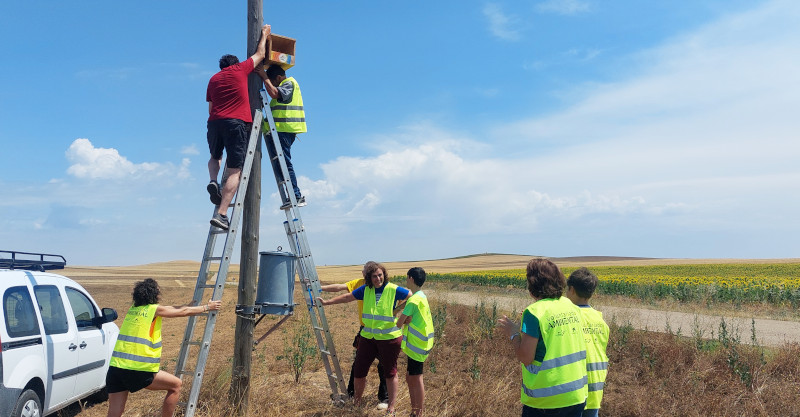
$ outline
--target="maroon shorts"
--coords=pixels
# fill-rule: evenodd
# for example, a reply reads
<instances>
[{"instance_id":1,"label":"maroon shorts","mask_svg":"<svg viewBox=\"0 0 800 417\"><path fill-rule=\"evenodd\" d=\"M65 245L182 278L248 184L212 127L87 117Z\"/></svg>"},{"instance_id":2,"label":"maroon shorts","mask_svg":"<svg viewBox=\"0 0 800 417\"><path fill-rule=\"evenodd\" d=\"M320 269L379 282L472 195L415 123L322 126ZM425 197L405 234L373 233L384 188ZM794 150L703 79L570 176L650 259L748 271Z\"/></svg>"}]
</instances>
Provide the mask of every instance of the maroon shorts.
<instances>
[{"instance_id":1,"label":"maroon shorts","mask_svg":"<svg viewBox=\"0 0 800 417\"><path fill-rule=\"evenodd\" d=\"M394 339L384 340L369 339L361 337L358 343L353 373L356 378L364 378L368 375L369 369L374 360L377 358L384 369L384 378L393 378L397 373L397 360L401 349L402 337L398 337Z\"/></svg>"}]
</instances>

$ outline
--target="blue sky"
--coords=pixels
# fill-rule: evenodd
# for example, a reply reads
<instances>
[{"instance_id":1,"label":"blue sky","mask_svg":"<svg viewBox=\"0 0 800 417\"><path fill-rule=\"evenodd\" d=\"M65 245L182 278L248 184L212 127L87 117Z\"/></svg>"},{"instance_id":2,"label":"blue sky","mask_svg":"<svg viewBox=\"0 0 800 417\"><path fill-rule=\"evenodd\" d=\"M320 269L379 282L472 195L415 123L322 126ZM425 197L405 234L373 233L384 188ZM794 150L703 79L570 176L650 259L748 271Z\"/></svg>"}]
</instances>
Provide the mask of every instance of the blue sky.
<instances>
[{"instance_id":1,"label":"blue sky","mask_svg":"<svg viewBox=\"0 0 800 417\"><path fill-rule=\"evenodd\" d=\"M303 90L309 129L292 148L300 185L310 204L302 212L316 264L357 264L371 259L381 261L419 260L492 252L561 256L602 255L702 258L778 258L799 256L800 146L800 3L792 0L604 1L591 0L461 1L426 2L330 1L264 2L264 17L275 33L297 38L297 66L290 70ZM131 265L179 259L200 260L212 210L207 196L206 87L222 53L246 54L246 2L44 2L0 3L0 144L0 248L64 254L72 265ZM263 178L260 251L286 246L279 201L271 175Z\"/></svg>"}]
</instances>

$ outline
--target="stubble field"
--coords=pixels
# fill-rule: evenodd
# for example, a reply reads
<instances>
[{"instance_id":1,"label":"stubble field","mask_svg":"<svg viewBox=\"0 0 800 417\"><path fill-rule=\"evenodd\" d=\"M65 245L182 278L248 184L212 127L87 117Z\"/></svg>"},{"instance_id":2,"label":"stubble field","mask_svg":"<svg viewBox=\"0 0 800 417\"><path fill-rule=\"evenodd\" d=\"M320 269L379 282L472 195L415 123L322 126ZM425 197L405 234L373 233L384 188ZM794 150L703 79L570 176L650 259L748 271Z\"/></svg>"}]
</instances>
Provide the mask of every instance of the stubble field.
<instances>
[{"instance_id":1,"label":"stubble field","mask_svg":"<svg viewBox=\"0 0 800 417\"><path fill-rule=\"evenodd\" d=\"M792 415L800 385L800 348L795 342L769 347L747 345L750 329L728 329L723 321L713 334L686 326L679 333L669 325L666 334L636 330L626 319L606 316L613 330L608 351L611 365L601 415L618 416L683 415L687 416L744 415L751 416ZM467 285L430 282L429 289L437 294L432 304L439 338L425 368L427 416L519 416L520 369L506 341L494 332L494 321L499 314L519 315L521 304L483 301L487 293L526 297L516 288L488 290ZM368 377L364 408L332 406L329 400L330 389L316 354L308 358L295 384L296 371L285 358L299 352L304 340L308 319L304 302L296 289L297 314L254 349L248 415L273 416L378 416L374 366ZM115 307L122 317L130 305L130 292L134 282L150 276L158 280L162 288L162 304L184 304L191 298L199 264L188 260L133 267L77 267L64 269L63 274L77 280L91 292L102 307ZM198 416L229 416L228 394L234 339L237 267L232 266L213 340L198 410ZM432 261L387 263L391 276L402 275L412 265L437 273L523 268L531 256L487 255ZM352 339L358 327L354 303L325 308L346 378L352 359ZM599 310L619 306L719 312L743 310L732 305L704 306L666 301L653 303L619 296L598 296L593 303ZM554 260L562 267L583 266L707 263L711 260L659 260L628 258L571 258ZM187 319L165 319L162 368L172 373ZM162 394L144 391L130 395L125 416L158 416ZM343 282L360 276L361 265L318 267L322 282ZM65 416L104 417L108 406L102 403L91 405L76 404L60 414ZM398 415L409 415L409 401L404 379L406 358L402 354L398 367L400 378ZM279 318L267 317L255 328L255 338L262 336ZM471 295L448 298L448 293Z\"/></svg>"}]
</instances>

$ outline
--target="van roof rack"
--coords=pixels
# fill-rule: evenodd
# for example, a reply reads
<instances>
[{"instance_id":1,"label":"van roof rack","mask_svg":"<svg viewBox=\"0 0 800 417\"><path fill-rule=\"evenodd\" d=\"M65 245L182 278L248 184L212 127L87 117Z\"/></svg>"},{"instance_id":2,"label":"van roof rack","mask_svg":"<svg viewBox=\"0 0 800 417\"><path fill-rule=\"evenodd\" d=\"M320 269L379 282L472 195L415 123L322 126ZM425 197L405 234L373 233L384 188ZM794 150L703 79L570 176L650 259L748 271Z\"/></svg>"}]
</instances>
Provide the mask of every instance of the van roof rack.
<instances>
[{"instance_id":1,"label":"van roof rack","mask_svg":"<svg viewBox=\"0 0 800 417\"><path fill-rule=\"evenodd\" d=\"M44 271L48 270L63 269L66 265L66 261L64 257L60 255L0 250L0 269L14 269Z\"/></svg>"}]
</instances>

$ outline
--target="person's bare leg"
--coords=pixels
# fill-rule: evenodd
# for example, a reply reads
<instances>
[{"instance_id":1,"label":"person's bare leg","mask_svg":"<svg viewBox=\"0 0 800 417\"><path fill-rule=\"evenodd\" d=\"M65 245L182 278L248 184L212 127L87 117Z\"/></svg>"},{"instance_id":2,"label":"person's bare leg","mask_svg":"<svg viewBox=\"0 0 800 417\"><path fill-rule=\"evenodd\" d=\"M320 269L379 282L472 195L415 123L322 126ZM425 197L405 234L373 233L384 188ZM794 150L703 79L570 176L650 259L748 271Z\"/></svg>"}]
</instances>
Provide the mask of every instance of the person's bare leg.
<instances>
[{"instance_id":1,"label":"person's bare leg","mask_svg":"<svg viewBox=\"0 0 800 417\"><path fill-rule=\"evenodd\" d=\"M424 403L424 387L423 376L421 375L407 375L406 378L411 403L412 411L417 417L421 417L423 415Z\"/></svg>"},{"instance_id":2,"label":"person's bare leg","mask_svg":"<svg viewBox=\"0 0 800 417\"><path fill-rule=\"evenodd\" d=\"M121 417L124 411L129 391L121 391L123 392L109 393L108 397L108 401L109 409L108 407L107 417Z\"/></svg>"},{"instance_id":3,"label":"person's bare leg","mask_svg":"<svg viewBox=\"0 0 800 417\"><path fill-rule=\"evenodd\" d=\"M171 374L164 371L159 371L155 376L153 382L145 389L152 390L166 390L167 392L162 407L162 417L172 417L178 402L182 385L181 379Z\"/></svg>"},{"instance_id":4,"label":"person's bare leg","mask_svg":"<svg viewBox=\"0 0 800 417\"><path fill-rule=\"evenodd\" d=\"M361 404L361 399L365 388L366 382L366 377L362 378L355 377L354 380L354 404L357 406Z\"/></svg>"},{"instance_id":5,"label":"person's bare leg","mask_svg":"<svg viewBox=\"0 0 800 417\"><path fill-rule=\"evenodd\" d=\"M215 159L211 156L208 162L209 177L211 181L218 181L218 177L221 166L221 159Z\"/></svg>"},{"instance_id":6,"label":"person's bare leg","mask_svg":"<svg viewBox=\"0 0 800 417\"><path fill-rule=\"evenodd\" d=\"M392 378L386 378L387 389L388 393L388 406L387 413L392 413L395 409L395 403L398 391L398 377L396 373Z\"/></svg>"},{"instance_id":7,"label":"person's bare leg","mask_svg":"<svg viewBox=\"0 0 800 417\"><path fill-rule=\"evenodd\" d=\"M225 181L221 191L222 199L218 211L219 214L227 214L228 207L233 199L238 187L241 172L241 168L227 168L226 170L228 177Z\"/></svg>"}]
</instances>

